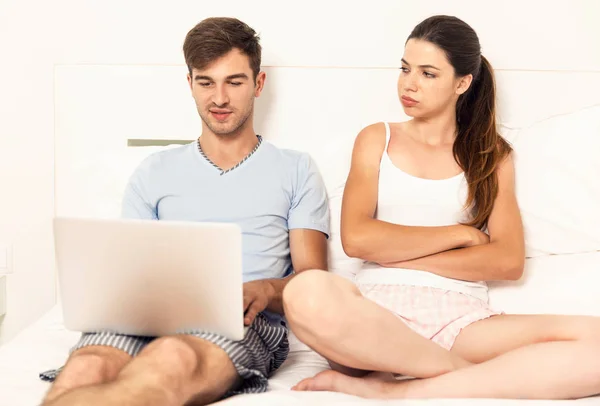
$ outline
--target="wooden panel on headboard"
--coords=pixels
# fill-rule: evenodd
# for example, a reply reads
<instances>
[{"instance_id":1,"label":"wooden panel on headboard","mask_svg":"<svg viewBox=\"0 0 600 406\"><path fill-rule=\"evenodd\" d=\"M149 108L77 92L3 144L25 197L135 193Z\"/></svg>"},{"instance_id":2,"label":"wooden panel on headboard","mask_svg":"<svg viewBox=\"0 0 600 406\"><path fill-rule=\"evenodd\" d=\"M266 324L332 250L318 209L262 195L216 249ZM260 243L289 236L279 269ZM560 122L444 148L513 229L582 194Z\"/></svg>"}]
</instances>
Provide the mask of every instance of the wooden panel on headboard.
<instances>
[{"instance_id":1,"label":"wooden panel on headboard","mask_svg":"<svg viewBox=\"0 0 600 406\"><path fill-rule=\"evenodd\" d=\"M160 146L164 146L176 144L185 145L190 143L194 140L183 140L161 139L127 139L127 147L137 147Z\"/></svg>"}]
</instances>

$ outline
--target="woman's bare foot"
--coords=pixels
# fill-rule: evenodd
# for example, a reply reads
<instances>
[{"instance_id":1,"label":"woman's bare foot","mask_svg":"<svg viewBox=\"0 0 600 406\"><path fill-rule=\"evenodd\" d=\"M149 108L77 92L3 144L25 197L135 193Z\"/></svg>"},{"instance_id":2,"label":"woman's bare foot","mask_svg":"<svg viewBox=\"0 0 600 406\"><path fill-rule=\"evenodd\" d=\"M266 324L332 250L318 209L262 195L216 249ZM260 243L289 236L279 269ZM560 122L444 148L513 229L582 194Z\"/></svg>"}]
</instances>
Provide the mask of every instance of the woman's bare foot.
<instances>
[{"instance_id":1,"label":"woman's bare foot","mask_svg":"<svg viewBox=\"0 0 600 406\"><path fill-rule=\"evenodd\" d=\"M404 386L402 382L395 382L390 379L382 379L382 376L377 374L368 375L363 378L350 377L339 372L331 370L327 370L322 372L311 378L304 379L291 389L299 391L326 391L339 392L366 398L402 398L402 389Z\"/></svg>"}]
</instances>

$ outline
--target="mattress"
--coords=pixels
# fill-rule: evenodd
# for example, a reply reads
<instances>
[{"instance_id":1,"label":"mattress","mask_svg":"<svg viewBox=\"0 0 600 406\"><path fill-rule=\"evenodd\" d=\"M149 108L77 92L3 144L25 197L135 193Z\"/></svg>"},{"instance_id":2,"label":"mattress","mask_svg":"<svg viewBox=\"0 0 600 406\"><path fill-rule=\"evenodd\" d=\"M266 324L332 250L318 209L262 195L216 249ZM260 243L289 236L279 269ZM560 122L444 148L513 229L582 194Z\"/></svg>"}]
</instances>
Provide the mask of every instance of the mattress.
<instances>
[{"instance_id":1,"label":"mattress","mask_svg":"<svg viewBox=\"0 0 600 406\"><path fill-rule=\"evenodd\" d=\"M11 341L0 347L0 406L37 406L50 385L37 378L40 371L62 365L69 348L78 338L79 334L64 329L60 305L56 305L46 314ZM291 351L286 362L270 380L270 390L262 394L238 396L221 401L219 405L231 406L240 405L396 405L421 405L425 404L446 405L520 405L573 405L577 406L600 405L600 397L563 401L484 399L377 400L369 400L338 393L320 392L293 392L288 389L301 380L328 368L327 362L320 356L299 342L292 335L290 339ZM600 280L600 253L535 258L527 260L526 276L523 281L516 284L502 284L492 287L491 298L497 304L513 304L509 311L543 312L545 308L539 307L539 300L534 300L534 291L552 294L561 304L560 293L563 293L563 307L572 302L565 293L570 291L558 275L568 273L570 281L580 287L576 294L582 299L581 289L587 287L597 291L598 283L585 283L582 279L593 275ZM583 303L588 310L580 313L600 315L596 302L585 303L585 297ZM563 313L576 313L577 309L571 306ZM550 308L548 312L561 313L560 308ZM597 306L592 311L588 306ZM596 294L590 290L595 299Z\"/></svg>"}]
</instances>

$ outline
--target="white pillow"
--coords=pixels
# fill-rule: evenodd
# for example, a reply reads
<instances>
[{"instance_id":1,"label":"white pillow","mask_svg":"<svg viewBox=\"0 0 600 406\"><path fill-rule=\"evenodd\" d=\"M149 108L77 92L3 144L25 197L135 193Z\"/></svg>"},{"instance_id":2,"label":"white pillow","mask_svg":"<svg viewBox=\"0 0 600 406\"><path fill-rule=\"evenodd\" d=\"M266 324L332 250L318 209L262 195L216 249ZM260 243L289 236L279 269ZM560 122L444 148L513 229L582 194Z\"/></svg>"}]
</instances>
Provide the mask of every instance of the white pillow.
<instances>
[{"instance_id":1,"label":"white pillow","mask_svg":"<svg viewBox=\"0 0 600 406\"><path fill-rule=\"evenodd\" d=\"M511 145L517 140L520 131L523 128L510 126L506 124L499 124L498 127L498 131L503 138L508 141Z\"/></svg>"},{"instance_id":2,"label":"white pillow","mask_svg":"<svg viewBox=\"0 0 600 406\"><path fill-rule=\"evenodd\" d=\"M345 181L331 192L329 198L329 205L331 217L330 230L330 237L328 241L328 260L329 272L342 276L352 281L355 275L361 268L363 263L363 259L354 258L347 256L342 247L340 230L342 201L345 184Z\"/></svg>"},{"instance_id":3,"label":"white pillow","mask_svg":"<svg viewBox=\"0 0 600 406\"><path fill-rule=\"evenodd\" d=\"M114 218L120 217L123 194L130 177L141 162L152 154L165 150L181 146L178 144L171 144L166 146L157 146L131 147L125 148L102 155L96 156L94 160L89 161L88 178L94 188L88 192L96 194L94 198L89 200L91 205L87 207L90 216Z\"/></svg>"},{"instance_id":4,"label":"white pillow","mask_svg":"<svg viewBox=\"0 0 600 406\"><path fill-rule=\"evenodd\" d=\"M527 259L525 265L525 274L519 281L496 281L488 283L490 305L495 309L504 311L509 314L563 314L600 316L600 295L598 295L598 286L600 282L600 252L566 255L551 255Z\"/></svg>"},{"instance_id":5,"label":"white pillow","mask_svg":"<svg viewBox=\"0 0 600 406\"><path fill-rule=\"evenodd\" d=\"M600 182L597 178L600 174L600 104L572 113L554 117L541 121L521 130L513 144L515 152L516 193L524 222L527 257L549 254L580 253L600 250Z\"/></svg>"},{"instance_id":6,"label":"white pillow","mask_svg":"<svg viewBox=\"0 0 600 406\"><path fill-rule=\"evenodd\" d=\"M337 141L325 141L313 150L308 151L316 163L323 179L327 190L330 213L330 233L328 241L328 271L352 279L363 263L362 260L348 257L343 250L341 242L340 230L341 206L345 184L351 164L352 151L355 139L349 139L343 142Z\"/></svg>"}]
</instances>

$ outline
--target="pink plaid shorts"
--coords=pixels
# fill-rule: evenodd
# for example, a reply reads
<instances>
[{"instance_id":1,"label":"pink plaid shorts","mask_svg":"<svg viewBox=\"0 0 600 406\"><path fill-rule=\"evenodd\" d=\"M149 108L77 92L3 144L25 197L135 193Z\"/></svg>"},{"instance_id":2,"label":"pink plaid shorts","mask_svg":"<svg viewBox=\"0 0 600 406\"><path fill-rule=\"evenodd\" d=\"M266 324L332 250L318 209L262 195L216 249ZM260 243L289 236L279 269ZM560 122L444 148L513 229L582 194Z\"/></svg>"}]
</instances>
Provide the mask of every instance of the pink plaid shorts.
<instances>
[{"instance_id":1,"label":"pink plaid shorts","mask_svg":"<svg viewBox=\"0 0 600 406\"><path fill-rule=\"evenodd\" d=\"M468 294L428 287L407 285L357 284L364 297L391 311L413 330L426 338L431 340L449 351L462 329L475 322L496 315L503 314L503 312L495 311L484 301Z\"/></svg>"}]
</instances>

